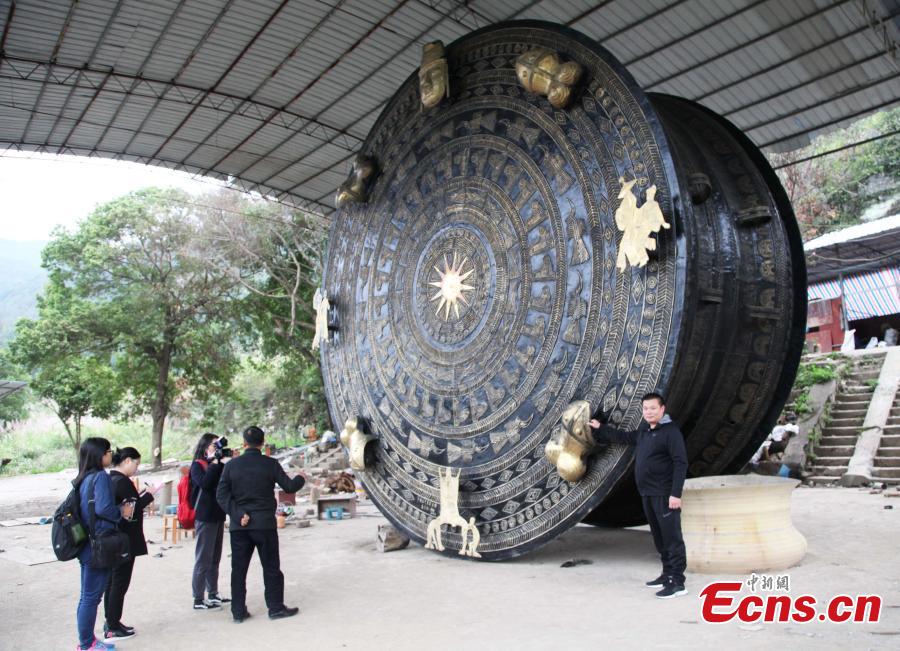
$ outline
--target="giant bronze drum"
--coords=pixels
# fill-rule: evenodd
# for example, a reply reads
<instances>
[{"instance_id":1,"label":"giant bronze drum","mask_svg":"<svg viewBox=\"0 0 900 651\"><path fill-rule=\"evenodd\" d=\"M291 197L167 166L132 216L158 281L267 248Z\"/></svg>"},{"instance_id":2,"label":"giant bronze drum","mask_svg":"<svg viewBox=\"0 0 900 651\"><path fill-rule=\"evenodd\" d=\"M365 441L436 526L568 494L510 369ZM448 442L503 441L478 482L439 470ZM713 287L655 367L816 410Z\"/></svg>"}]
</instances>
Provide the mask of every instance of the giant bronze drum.
<instances>
[{"instance_id":1,"label":"giant bronze drum","mask_svg":"<svg viewBox=\"0 0 900 651\"><path fill-rule=\"evenodd\" d=\"M761 153L729 123L692 101L644 93L611 54L583 34L556 25L529 21L491 26L426 52L422 69L402 83L372 129L342 190L331 230L324 285L330 305L328 338L321 343L322 366L331 417L338 428L356 417L356 435L366 451L355 456L367 493L396 527L423 544L442 524L443 553L457 555L476 538L480 559L497 560L528 552L583 520L599 524L634 524L642 520L631 473L632 449L620 445L599 446L586 457L586 472L566 480L544 452L567 407L578 399L621 428L639 425L641 395L655 389L668 397L668 410L685 432L691 476L737 472L768 433L788 395L799 362L805 323L805 270L800 235L788 199ZM443 503L454 519L439 519Z\"/></svg>"}]
</instances>

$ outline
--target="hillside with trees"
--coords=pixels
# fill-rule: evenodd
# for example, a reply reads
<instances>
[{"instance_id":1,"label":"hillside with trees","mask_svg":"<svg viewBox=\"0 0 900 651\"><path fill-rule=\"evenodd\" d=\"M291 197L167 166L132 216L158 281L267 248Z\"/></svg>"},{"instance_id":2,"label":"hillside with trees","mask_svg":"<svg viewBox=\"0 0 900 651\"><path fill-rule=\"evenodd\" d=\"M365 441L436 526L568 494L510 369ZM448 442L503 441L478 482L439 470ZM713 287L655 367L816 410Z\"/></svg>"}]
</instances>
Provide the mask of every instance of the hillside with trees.
<instances>
[{"instance_id":1,"label":"hillside with trees","mask_svg":"<svg viewBox=\"0 0 900 651\"><path fill-rule=\"evenodd\" d=\"M805 240L864 221L900 213L900 107L864 118L844 129L819 137L808 147L785 154L771 155L769 160L775 167L792 203Z\"/></svg>"},{"instance_id":2,"label":"hillside with trees","mask_svg":"<svg viewBox=\"0 0 900 651\"><path fill-rule=\"evenodd\" d=\"M37 297L43 287L47 277L46 271L41 267L41 252L47 241L22 241L0 240L0 258L3 262L0 272L0 346L12 338L17 320L22 317L34 317L37 312Z\"/></svg>"}]
</instances>

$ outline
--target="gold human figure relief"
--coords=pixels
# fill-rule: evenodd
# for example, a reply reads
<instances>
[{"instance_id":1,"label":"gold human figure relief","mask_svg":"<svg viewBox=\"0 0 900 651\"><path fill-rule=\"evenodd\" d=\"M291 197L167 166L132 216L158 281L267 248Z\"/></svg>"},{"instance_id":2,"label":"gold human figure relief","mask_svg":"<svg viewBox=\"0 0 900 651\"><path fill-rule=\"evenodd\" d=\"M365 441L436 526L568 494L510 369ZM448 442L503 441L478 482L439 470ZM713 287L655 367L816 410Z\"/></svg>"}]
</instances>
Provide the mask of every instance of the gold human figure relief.
<instances>
[{"instance_id":1,"label":"gold human figure relief","mask_svg":"<svg viewBox=\"0 0 900 651\"><path fill-rule=\"evenodd\" d=\"M347 180L338 188L335 198L335 206L339 209L348 202L365 203L368 197L368 190L377 172L377 168L374 158L360 154L355 158Z\"/></svg>"},{"instance_id":2,"label":"gold human figure relief","mask_svg":"<svg viewBox=\"0 0 900 651\"><path fill-rule=\"evenodd\" d=\"M556 467L559 474L565 481L574 482L580 480L584 475L587 468L583 458L595 447L588 422L590 417L590 407L587 401L579 400L571 403L564 411L561 418L561 424L545 447L545 454L549 461Z\"/></svg>"},{"instance_id":3,"label":"gold human figure relief","mask_svg":"<svg viewBox=\"0 0 900 651\"><path fill-rule=\"evenodd\" d=\"M439 314L444 308L444 321L448 320L451 308L453 309L456 318L459 318L459 300L466 305L469 304L465 297L464 292L475 288L462 282L474 272L474 267L465 272L465 266L468 260L464 258L458 262L458 255L454 251L452 261L445 256L443 271L435 265L434 270L441 276L439 281L428 283L439 290L430 298L432 302L439 300L435 314Z\"/></svg>"},{"instance_id":4,"label":"gold human figure relief","mask_svg":"<svg viewBox=\"0 0 900 651\"><path fill-rule=\"evenodd\" d=\"M430 109L439 104L443 98L450 96L448 66L442 41L434 41L423 46L421 64L419 70L419 80L421 103L425 109Z\"/></svg>"},{"instance_id":5,"label":"gold human figure relief","mask_svg":"<svg viewBox=\"0 0 900 651\"><path fill-rule=\"evenodd\" d=\"M656 250L657 244L656 240L650 237L651 233L659 232L661 228L670 229L670 224L666 222L659 204L655 199L656 185L651 185L646 192L646 202L638 208L637 198L633 191L636 179L626 181L621 176L619 180L622 187L617 197L621 200L615 214L616 225L623 234L619 249L616 266L620 271L624 271L628 265L645 266L649 258L646 252Z\"/></svg>"},{"instance_id":6,"label":"gold human figure relief","mask_svg":"<svg viewBox=\"0 0 900 651\"><path fill-rule=\"evenodd\" d=\"M572 61L563 63L558 54L550 49L538 48L524 53L518 57L515 64L517 76L521 84L527 91L541 95L546 96L553 107L559 109L565 108L573 97L574 87L583 73L581 65Z\"/></svg>"},{"instance_id":7,"label":"gold human figure relief","mask_svg":"<svg viewBox=\"0 0 900 651\"><path fill-rule=\"evenodd\" d=\"M477 548L480 542L480 534L476 526L474 517L470 517L468 522L459 514L458 507L460 469L454 473L452 468L439 469L440 491L440 514L428 524L427 533L426 548L440 551L444 551L445 547L442 542L441 526L446 524L452 527L459 527L461 531L462 545L458 555L480 558Z\"/></svg>"},{"instance_id":8,"label":"gold human figure relief","mask_svg":"<svg viewBox=\"0 0 900 651\"><path fill-rule=\"evenodd\" d=\"M313 307L316 311L315 332L311 347L312 350L318 350L323 343L328 341L329 337L328 326L328 311L330 307L330 303L327 297L327 291L322 288L317 288L313 300Z\"/></svg>"},{"instance_id":9,"label":"gold human figure relief","mask_svg":"<svg viewBox=\"0 0 900 651\"><path fill-rule=\"evenodd\" d=\"M363 432L359 426L360 424L357 418L349 418L345 423L344 428L340 434L340 439L342 443L348 450L351 468L356 471L366 471L366 466L365 451L366 445L377 438Z\"/></svg>"}]
</instances>

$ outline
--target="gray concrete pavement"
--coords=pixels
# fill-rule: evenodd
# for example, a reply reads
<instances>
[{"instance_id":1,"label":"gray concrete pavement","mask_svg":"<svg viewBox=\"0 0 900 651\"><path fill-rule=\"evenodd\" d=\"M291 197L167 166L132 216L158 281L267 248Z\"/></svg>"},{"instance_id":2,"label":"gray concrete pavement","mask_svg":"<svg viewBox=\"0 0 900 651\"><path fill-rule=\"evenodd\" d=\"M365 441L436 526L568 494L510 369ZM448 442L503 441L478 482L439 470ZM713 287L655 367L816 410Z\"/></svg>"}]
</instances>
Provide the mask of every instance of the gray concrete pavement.
<instances>
[{"instance_id":1,"label":"gray concrete pavement","mask_svg":"<svg viewBox=\"0 0 900 651\"><path fill-rule=\"evenodd\" d=\"M119 644L119 649L139 650L304 648L309 649L481 649L718 648L898 648L900 636L900 565L897 561L900 536L900 501L854 489L798 489L793 496L794 522L809 541L809 552L801 565L789 571L792 595L810 594L822 601L836 594L880 594L885 600L880 624L706 624L701 621L698 593L711 579L744 578L688 575L689 596L661 602L642 583L658 573L658 561L647 529L610 530L580 525L535 553L509 562L490 564L443 557L414 544L405 550L382 555L375 551L376 526L384 521L370 506L360 509L371 515L338 522L315 522L309 529L287 528L281 535L282 565L286 578L286 603L302 607L299 617L275 622L266 619L260 567L255 561L250 572L248 606L254 617L237 626L226 611L196 612L191 609L190 581L193 547L191 539L163 552L163 558L139 557L125 607L125 622L137 628L140 635ZM0 649L72 649L75 641L74 612L78 597L78 563L74 562L27 566L5 560L0 552ZM46 546L49 526L0 527L0 548ZM146 529L153 555L162 548L160 519L149 519ZM220 583L226 593L230 575L228 558L223 559ZM572 557L593 562L564 570L559 564ZM7 480L0 480L0 495Z\"/></svg>"}]
</instances>

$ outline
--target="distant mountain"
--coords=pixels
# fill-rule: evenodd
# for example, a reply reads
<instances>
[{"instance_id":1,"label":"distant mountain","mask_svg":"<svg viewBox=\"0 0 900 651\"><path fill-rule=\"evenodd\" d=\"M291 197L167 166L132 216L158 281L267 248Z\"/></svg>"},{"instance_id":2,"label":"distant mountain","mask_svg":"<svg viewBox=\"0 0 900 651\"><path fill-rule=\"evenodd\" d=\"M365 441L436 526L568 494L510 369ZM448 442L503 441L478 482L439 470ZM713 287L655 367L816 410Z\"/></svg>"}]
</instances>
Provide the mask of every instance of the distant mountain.
<instances>
[{"instance_id":1,"label":"distant mountain","mask_svg":"<svg viewBox=\"0 0 900 651\"><path fill-rule=\"evenodd\" d=\"M41 268L41 251L48 241L22 241L0 240L0 346L13 337L15 324L19 318L36 316L36 298L43 288L47 277L45 270Z\"/></svg>"}]
</instances>

